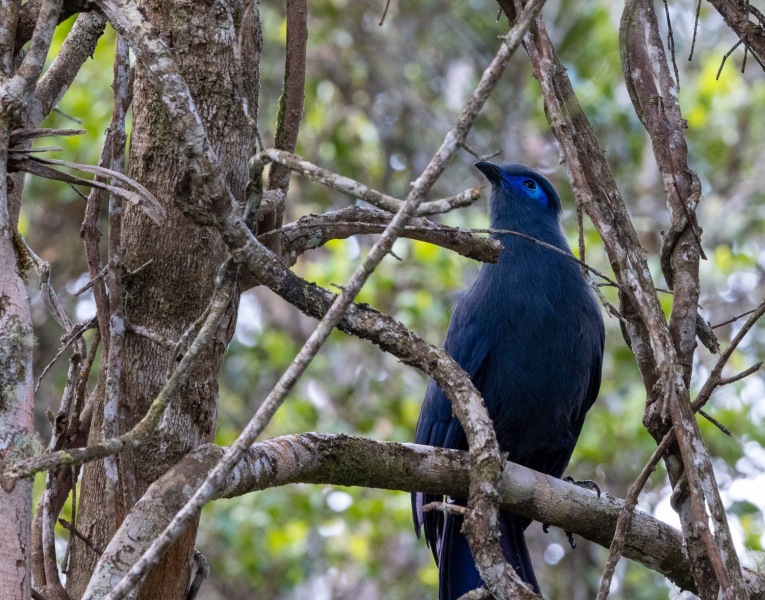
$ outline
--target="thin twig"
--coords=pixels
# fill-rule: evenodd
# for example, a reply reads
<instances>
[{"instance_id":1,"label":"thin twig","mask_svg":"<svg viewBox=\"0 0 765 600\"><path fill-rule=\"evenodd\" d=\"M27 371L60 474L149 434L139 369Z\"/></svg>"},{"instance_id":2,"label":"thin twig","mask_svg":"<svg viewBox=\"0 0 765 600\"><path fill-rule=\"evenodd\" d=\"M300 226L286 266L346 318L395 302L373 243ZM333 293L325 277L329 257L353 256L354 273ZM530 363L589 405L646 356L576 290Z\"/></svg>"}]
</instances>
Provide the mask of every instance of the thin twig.
<instances>
[{"instance_id":1,"label":"thin twig","mask_svg":"<svg viewBox=\"0 0 765 600\"><path fill-rule=\"evenodd\" d=\"M668 31L667 36L667 43L669 52L670 52L677 89L679 93L680 85L679 73L676 61L675 50L675 42L671 22L668 4L667 0L663 0Z\"/></svg>"},{"instance_id":2,"label":"thin twig","mask_svg":"<svg viewBox=\"0 0 765 600\"><path fill-rule=\"evenodd\" d=\"M422 506L422 512L437 511L449 514L455 514L463 517L468 515L470 511L468 508L460 505L448 502L443 502L433 501Z\"/></svg>"},{"instance_id":3,"label":"thin twig","mask_svg":"<svg viewBox=\"0 0 765 600\"><path fill-rule=\"evenodd\" d=\"M102 279L106 275L108 270L108 266L104 266L101 270L96 276L96 277L90 280L84 285L72 294L73 297L77 297L93 287L98 280Z\"/></svg>"},{"instance_id":4,"label":"thin twig","mask_svg":"<svg viewBox=\"0 0 765 600\"><path fill-rule=\"evenodd\" d=\"M309 179L355 199L362 200L389 212L394 213L401 209L403 202L396 198L382 193L354 180L319 167L299 156L283 151L275 149L267 149L260 154L263 158L283 165ZM425 202L418 207L415 216L426 216L444 213L454 209L472 204L481 196L480 188L470 188L453 197Z\"/></svg>"},{"instance_id":5,"label":"thin twig","mask_svg":"<svg viewBox=\"0 0 765 600\"><path fill-rule=\"evenodd\" d=\"M732 431L702 409L699 409L698 414L699 414L726 435L732 438L733 434Z\"/></svg>"},{"instance_id":6,"label":"thin twig","mask_svg":"<svg viewBox=\"0 0 765 600\"><path fill-rule=\"evenodd\" d=\"M701 0L697 0L696 10L695 12L693 32L691 47L688 59L688 61L692 61L693 56L698 33L700 12L701 8Z\"/></svg>"},{"instance_id":7,"label":"thin twig","mask_svg":"<svg viewBox=\"0 0 765 600\"><path fill-rule=\"evenodd\" d=\"M84 542L86 546L92 550L97 556L101 556L103 550L98 549L90 538L89 538L76 529L76 528L73 524L62 518L57 521L63 528L79 539Z\"/></svg>"},{"instance_id":8,"label":"thin twig","mask_svg":"<svg viewBox=\"0 0 765 600\"><path fill-rule=\"evenodd\" d=\"M563 250L553 245L523 233L511 230L497 229L479 229L474 228L466 230L475 233L487 233L501 235L511 235L533 242L559 254L575 262L588 271L601 278L609 284L615 287L620 288L619 284L597 269L589 265L576 257L568 251Z\"/></svg>"},{"instance_id":9,"label":"thin twig","mask_svg":"<svg viewBox=\"0 0 765 600\"><path fill-rule=\"evenodd\" d=\"M229 304L233 287L235 269L230 269L227 262L226 271L222 278L222 283L214 292L210 302L211 306L206 321L169 378L152 403L143 418L128 432L119 436L91 446L46 454L17 462L6 471L6 475L13 478L28 477L36 473L66 466L78 465L118 453L128 447L135 448L149 441L168 405L188 381L192 370L214 336Z\"/></svg>"},{"instance_id":10,"label":"thin twig","mask_svg":"<svg viewBox=\"0 0 765 600\"><path fill-rule=\"evenodd\" d=\"M122 231L123 201L116 193L110 193L109 200L108 273L109 329L109 349L101 431L102 439L116 438L119 434L120 424L118 418L121 389L123 352L126 326L126 318L123 301L124 291L123 280L125 269L122 253ZM111 136L111 147L110 168L121 175L123 171L125 146L127 137L125 129L126 114L131 100L129 50L125 37L118 35L116 43L113 80L112 87L114 95L112 117L109 129ZM121 524L128 507L124 504L123 483L120 477L119 458L116 454L104 457L106 492L106 497L113 505L114 525L117 529Z\"/></svg>"},{"instance_id":11,"label":"thin twig","mask_svg":"<svg viewBox=\"0 0 765 600\"><path fill-rule=\"evenodd\" d=\"M387 15L390 4L390 0L386 0L384 10L378 23L378 26L382 26L384 23L385 19Z\"/></svg>"},{"instance_id":12,"label":"thin twig","mask_svg":"<svg viewBox=\"0 0 765 600\"><path fill-rule=\"evenodd\" d=\"M639 496L649 477L653 472L669 446L675 441L674 428L671 428L665 435L654 451L651 457L631 486L622 508L619 513L612 543L609 549L609 555L601 579L596 600L607 600L616 566L623 553L627 534L630 527Z\"/></svg>"},{"instance_id":13,"label":"thin twig","mask_svg":"<svg viewBox=\"0 0 765 600\"><path fill-rule=\"evenodd\" d=\"M742 327L734 337L726 348L721 354L705 383L702 387L692 405L694 410L697 411L703 407L707 402L716 388L723 384L721 373L729 358L748 332L762 316L765 312L765 299L750 313L749 317Z\"/></svg>"},{"instance_id":14,"label":"thin twig","mask_svg":"<svg viewBox=\"0 0 765 600\"><path fill-rule=\"evenodd\" d=\"M755 312L756 308L747 311L729 319L720 323L711 326L712 329L716 329L735 322L742 318L751 314Z\"/></svg>"}]
</instances>

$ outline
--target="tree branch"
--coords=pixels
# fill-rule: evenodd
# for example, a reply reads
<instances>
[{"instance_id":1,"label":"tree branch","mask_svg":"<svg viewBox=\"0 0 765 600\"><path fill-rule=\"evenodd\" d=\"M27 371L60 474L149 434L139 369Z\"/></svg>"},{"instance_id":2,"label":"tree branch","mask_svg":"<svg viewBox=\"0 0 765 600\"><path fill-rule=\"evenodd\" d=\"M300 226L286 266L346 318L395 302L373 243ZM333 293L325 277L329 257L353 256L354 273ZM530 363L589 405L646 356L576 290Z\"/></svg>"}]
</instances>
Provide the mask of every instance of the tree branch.
<instances>
[{"instance_id":1,"label":"tree branch","mask_svg":"<svg viewBox=\"0 0 765 600\"><path fill-rule=\"evenodd\" d=\"M682 464L688 471L687 480L692 491L689 498L678 497L678 506L685 534L689 540L697 536L700 528L696 519L705 513L703 499L708 497L714 518L716 534L725 537L728 529L715 499L717 495L708 454L704 450L690 406L689 394L667 324L653 284L644 253L603 153L591 127L579 104L567 75L551 44L543 22L539 18L525 40L525 45L541 87L549 122L561 145L574 192L600 234L620 288L621 312L626 320L626 338L636 356L647 393L647 407L645 425L658 444L673 422L676 427L680 450L675 449L666 461L673 486L677 485L683 475ZM703 577L703 564L709 557L696 551L692 556L700 570L696 572L700 587L709 580ZM702 452L699 472L689 451L692 438ZM708 518L702 524L709 527ZM503 8L508 2L500 1Z\"/></svg>"},{"instance_id":2,"label":"tree branch","mask_svg":"<svg viewBox=\"0 0 765 600\"><path fill-rule=\"evenodd\" d=\"M26 478L39 472L55 469L64 466L74 466L117 454L127 447L137 447L146 442L151 436L170 402L188 381L192 370L201 354L205 350L215 334L229 304L233 285L233 269L227 268L228 274L224 276L221 284L212 296L206 320L165 385L152 403L146 414L132 430L119 436L85 448L78 448L55 452L19 461L7 467L2 477L11 480Z\"/></svg>"},{"instance_id":3,"label":"tree branch","mask_svg":"<svg viewBox=\"0 0 765 600\"><path fill-rule=\"evenodd\" d=\"M733 30L746 47L757 59L760 65L765 64L765 29L761 19L759 25L750 21L749 16L754 13L755 7L750 7L748 0L708 0L723 18L728 26Z\"/></svg>"},{"instance_id":4,"label":"tree branch","mask_svg":"<svg viewBox=\"0 0 765 600\"><path fill-rule=\"evenodd\" d=\"M32 122L38 126L42 121L58 103L66 92L85 61L93 55L98 41L105 30L105 18L97 12L82 13L73 26L56 57L38 82L35 91L35 98L39 105L37 109L38 114L32 117ZM30 2L23 7L29 7Z\"/></svg>"},{"instance_id":5,"label":"tree branch","mask_svg":"<svg viewBox=\"0 0 765 600\"><path fill-rule=\"evenodd\" d=\"M356 235L381 233L392 219L392 215L386 211L358 206L352 206L325 214L304 216L297 221L281 228L258 236L261 241L273 235L281 235L282 258L289 267L296 262L298 257L306 251L320 247L332 239L344 239ZM441 225L425 219L413 218L402 232L402 237L423 241L449 249L461 255L478 261L494 263L498 260L501 245L499 241L484 237L458 228Z\"/></svg>"},{"instance_id":6,"label":"tree branch","mask_svg":"<svg viewBox=\"0 0 765 600\"><path fill-rule=\"evenodd\" d=\"M397 212L403 204L401 200L387 195L349 178L319 167L296 155L276 149L268 149L263 151L261 155L302 175L311 180L319 183L355 199L359 199L391 213ZM424 202L416 209L415 216L427 216L447 212L459 207L468 206L480 198L480 188L471 188L453 197Z\"/></svg>"},{"instance_id":7,"label":"tree branch","mask_svg":"<svg viewBox=\"0 0 765 600\"><path fill-rule=\"evenodd\" d=\"M296 483L355 486L406 491L426 491L433 494L459 497L467 494L470 462L467 452L373 440L343 435L306 433L270 439L253 445L225 481L215 498L237 497L258 490ZM499 487L499 500L502 508L574 533L606 547L610 544L624 502L605 493L599 499L593 492L509 462L504 467ZM135 551L129 555L136 558L161 531L219 460L226 450L211 444L196 449L154 483L135 506L104 552L96 570L103 578L123 576L132 561L121 551L128 542ZM694 583L683 550L681 532L637 509L625 540L624 555L662 574L682 589L694 590ZM765 599L765 578L755 572L745 570L751 599Z\"/></svg>"}]
</instances>

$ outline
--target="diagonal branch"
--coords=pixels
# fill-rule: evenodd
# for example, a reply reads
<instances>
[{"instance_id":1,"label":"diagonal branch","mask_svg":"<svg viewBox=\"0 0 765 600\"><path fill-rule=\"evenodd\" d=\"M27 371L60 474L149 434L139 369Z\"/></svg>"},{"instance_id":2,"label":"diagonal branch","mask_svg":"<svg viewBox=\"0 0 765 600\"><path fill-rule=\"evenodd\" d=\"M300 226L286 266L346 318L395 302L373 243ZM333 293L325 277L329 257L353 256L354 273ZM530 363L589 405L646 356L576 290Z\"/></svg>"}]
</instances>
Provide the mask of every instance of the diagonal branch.
<instances>
[{"instance_id":1,"label":"diagonal branch","mask_svg":"<svg viewBox=\"0 0 765 600\"><path fill-rule=\"evenodd\" d=\"M67 36L58 54L49 67L37 83L35 91L35 98L39 104L38 113L32 120L37 124L41 123L43 118L55 107L66 92L85 61L93 55L98 41L105 30L105 18L97 12L89 12L80 15Z\"/></svg>"},{"instance_id":2,"label":"diagonal branch","mask_svg":"<svg viewBox=\"0 0 765 600\"><path fill-rule=\"evenodd\" d=\"M315 165L299 156L283 151L275 149L268 149L260 153L263 157L297 172L305 177L353 198L360 199L386 211L393 213L397 212L402 206L402 201L382 193L347 177L339 175ZM472 188L450 198L422 202L415 212L416 216L425 216L443 213L459 207L468 206L480 198L480 188Z\"/></svg>"},{"instance_id":3,"label":"diagonal branch","mask_svg":"<svg viewBox=\"0 0 765 600\"><path fill-rule=\"evenodd\" d=\"M694 412L700 410L707 402L716 388L732 381L727 381L721 377L722 371L732 354L748 332L765 313L765 299L751 312L749 317L725 350L723 351L693 403ZM754 365L755 371L759 369L759 365ZM748 374L751 368L744 372ZM741 376L747 376L742 373Z\"/></svg>"}]
</instances>

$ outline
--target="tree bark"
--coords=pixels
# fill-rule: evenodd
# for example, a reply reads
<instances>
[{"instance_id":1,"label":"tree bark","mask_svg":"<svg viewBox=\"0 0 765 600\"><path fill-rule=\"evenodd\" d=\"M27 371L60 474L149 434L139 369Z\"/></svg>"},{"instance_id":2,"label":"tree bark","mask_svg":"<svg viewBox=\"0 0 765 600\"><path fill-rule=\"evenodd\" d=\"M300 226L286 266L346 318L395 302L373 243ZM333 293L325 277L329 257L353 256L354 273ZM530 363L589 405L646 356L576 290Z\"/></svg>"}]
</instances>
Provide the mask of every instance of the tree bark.
<instances>
[{"instance_id":1,"label":"tree bark","mask_svg":"<svg viewBox=\"0 0 765 600\"><path fill-rule=\"evenodd\" d=\"M139 325L176 341L203 312L214 289L216 271L227 255L218 233L194 224L176 209L177 200L186 196L187 159L177 150L177 140L159 97L141 69L137 69L134 87L134 125L130 148L128 175L148 188L166 208L169 217L160 229L139 210L126 209L122 230L125 261L128 274L151 260L150 264L126 279L124 305L128 323ZM254 132L248 125L256 120L260 34L257 4L238 0L221 3L182 0L169 3L154 0L143 3L144 13L162 35L190 87L205 128L225 166L224 178L236 198L244 200L247 181L247 160L254 150ZM218 382L224 349L233 332L236 298L210 353L201 359L188 385L167 412L152 444L120 454L117 460L119 480L114 500L108 496L103 464L88 465L84 476L79 528L97 547L105 547L119 523L121 510L129 511L149 485L190 450L213 439L217 413ZM126 332L117 427L120 434L130 429L142 416L166 380L173 353L146 338ZM146 580L138 597L144 600L186 598L196 527L191 527ZM81 597L98 557L80 541L73 542L69 592L75 597ZM95 412L90 441L100 440L103 421L103 397ZM245 98L251 114L245 115Z\"/></svg>"}]
</instances>

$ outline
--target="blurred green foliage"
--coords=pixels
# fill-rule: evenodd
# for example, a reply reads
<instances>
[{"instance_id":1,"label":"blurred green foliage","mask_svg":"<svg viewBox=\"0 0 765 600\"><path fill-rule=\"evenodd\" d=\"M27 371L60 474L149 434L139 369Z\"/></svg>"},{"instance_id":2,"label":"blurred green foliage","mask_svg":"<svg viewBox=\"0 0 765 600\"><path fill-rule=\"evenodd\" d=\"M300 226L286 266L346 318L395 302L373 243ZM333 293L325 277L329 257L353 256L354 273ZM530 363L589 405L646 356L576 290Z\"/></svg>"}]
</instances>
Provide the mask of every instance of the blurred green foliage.
<instances>
[{"instance_id":1,"label":"blurred green foliage","mask_svg":"<svg viewBox=\"0 0 765 600\"><path fill-rule=\"evenodd\" d=\"M378 25L384 1L318 0L310 3L310 41L305 110L298 152L315 163L401 198L432 155L492 56L507 25L489 0L445 4L434 0L393 2L383 26ZM413 536L408 494L384 491L295 485L216 503L205 508L197 546L211 562L212 575L202 588L201 598L434 598L438 578L429 550ZM702 178L705 197L699 212L708 260L702 264L702 307L709 322L720 323L755 306L763 297L765 207L760 158L765 151L765 82L754 61L740 74L741 52L734 53L716 79L721 57L736 41L716 14L703 5L694 61L686 61L693 29L693 2L685 0L670 6L692 166ZM657 285L664 286L656 255L667 220L662 188L644 130L634 114L623 82L617 49L619 12L612 4L551 0L544 9L548 27L581 101L598 134L646 249ZM427 379L363 342L335 332L267 430L267 437L305 431L342 432L398 441L410 441ZM593 478L611 494L622 496L656 447L641 425L645 396L636 366L614 319L608 319L607 353L601 397L590 414L569 470L579 478ZM314 322L260 288L244 295L237 334L229 349L221 389L217 443L230 444L309 335ZM700 425L712 452L734 532L751 565L763 549L765 464L763 380L756 376L717 392L708 410L735 434L729 438L704 420ZM389 314L434 344L442 343L456 291L474 278L478 265L431 245L400 240L358 297ZM546 172L562 192L565 225L572 245L577 245L573 200L526 56L519 50L469 136L469 145L482 155L500 151L502 159L525 162ZM93 306L70 295L82 283L85 270L78 233L84 203L66 185L35 180L29 182L21 228L34 248L53 264L54 281L72 312L83 318ZM114 37L110 31L60 104L62 112L81 120L88 134L58 141L67 160L96 164L111 105L111 61ZM573 552L559 531L545 535L537 523L529 529L533 556L547 599L594 598L606 551L581 541ZM283 2L263 0L260 4L264 28L260 129L267 145L271 144L283 69L285 26ZM303 257L294 270L324 287L341 286L372 242L371 236L331 243ZM618 570L613 599L669 598L677 594L659 575L624 560ZM347 198L294 176L287 207L287 219L346 206ZM450 196L481 182L470 166L474 158L463 152L451 164L430 197ZM660 466L641 497L641 508L672 520L665 473ZM55 354L59 334L36 299L37 371ZM765 329L755 328L731 361L731 374L761 358ZM464 227L486 227L485 200L473 206L438 218L443 222ZM43 407L55 403L66 369L59 364L41 386L39 425L44 430ZM597 235L586 223L587 261L605 272L609 267ZM716 358L700 347L692 386L697 391ZM724 345L735 333L741 321L715 329ZM73 127L69 117L54 113L46 126ZM671 309L672 295L661 294L664 310ZM617 302L615 290L603 288L610 301ZM62 26L55 35L59 45L66 31Z\"/></svg>"}]
</instances>

